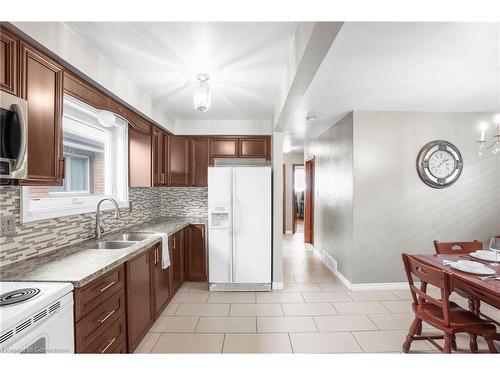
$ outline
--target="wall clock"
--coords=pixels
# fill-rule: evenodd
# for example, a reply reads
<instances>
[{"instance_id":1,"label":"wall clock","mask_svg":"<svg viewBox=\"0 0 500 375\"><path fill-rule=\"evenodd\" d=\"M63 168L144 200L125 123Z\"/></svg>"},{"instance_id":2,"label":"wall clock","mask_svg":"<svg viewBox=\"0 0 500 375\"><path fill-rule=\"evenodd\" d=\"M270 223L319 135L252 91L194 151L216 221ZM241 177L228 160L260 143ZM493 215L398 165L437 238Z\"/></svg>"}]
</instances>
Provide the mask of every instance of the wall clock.
<instances>
[{"instance_id":1,"label":"wall clock","mask_svg":"<svg viewBox=\"0 0 500 375\"><path fill-rule=\"evenodd\" d=\"M442 140L436 140L426 144L419 152L417 160L417 170L422 181L431 187L441 189L449 186L456 182L460 176L463 168L463 160L460 152L457 147L449 142Z\"/></svg>"}]
</instances>

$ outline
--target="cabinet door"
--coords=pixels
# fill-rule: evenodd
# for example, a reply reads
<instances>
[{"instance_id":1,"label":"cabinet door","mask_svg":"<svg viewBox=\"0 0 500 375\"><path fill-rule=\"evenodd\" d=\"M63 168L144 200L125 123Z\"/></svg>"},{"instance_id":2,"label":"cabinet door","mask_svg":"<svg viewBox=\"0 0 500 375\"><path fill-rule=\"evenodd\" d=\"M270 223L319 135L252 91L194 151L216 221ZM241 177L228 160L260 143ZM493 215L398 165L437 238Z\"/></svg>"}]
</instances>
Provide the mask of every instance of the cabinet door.
<instances>
[{"instance_id":1,"label":"cabinet door","mask_svg":"<svg viewBox=\"0 0 500 375\"><path fill-rule=\"evenodd\" d=\"M169 186L188 186L189 182L188 180L189 176L189 141L187 137L177 136L168 136L169 172Z\"/></svg>"},{"instance_id":2,"label":"cabinet door","mask_svg":"<svg viewBox=\"0 0 500 375\"><path fill-rule=\"evenodd\" d=\"M153 260L153 250L144 252L126 263L126 275L127 313L128 343L129 351L132 353L154 322L154 308L152 284Z\"/></svg>"},{"instance_id":3,"label":"cabinet door","mask_svg":"<svg viewBox=\"0 0 500 375\"><path fill-rule=\"evenodd\" d=\"M169 154L168 149L169 151L168 141L169 135L163 131L162 136L162 167L163 167L161 171L162 177L162 186L168 186L168 179L169 159Z\"/></svg>"},{"instance_id":4,"label":"cabinet door","mask_svg":"<svg viewBox=\"0 0 500 375\"><path fill-rule=\"evenodd\" d=\"M246 158L269 158L269 141L267 137L263 137L259 138L239 138L239 157Z\"/></svg>"},{"instance_id":5,"label":"cabinet door","mask_svg":"<svg viewBox=\"0 0 500 375\"><path fill-rule=\"evenodd\" d=\"M17 69L18 53L18 39L4 29L0 27L0 90L4 91L17 96L18 94Z\"/></svg>"},{"instance_id":6,"label":"cabinet door","mask_svg":"<svg viewBox=\"0 0 500 375\"><path fill-rule=\"evenodd\" d=\"M210 141L210 157L215 158L234 157L232 158L238 157L238 138L211 138Z\"/></svg>"},{"instance_id":7,"label":"cabinet door","mask_svg":"<svg viewBox=\"0 0 500 375\"><path fill-rule=\"evenodd\" d=\"M151 134L146 133L135 128L129 125L129 184L130 187L152 187L151 148Z\"/></svg>"},{"instance_id":8,"label":"cabinet door","mask_svg":"<svg viewBox=\"0 0 500 375\"><path fill-rule=\"evenodd\" d=\"M162 186L164 183L164 179L165 177L163 171L164 171L163 142L163 132L157 128L153 128L152 139L152 159L153 170L152 174L153 182L153 186Z\"/></svg>"},{"instance_id":9,"label":"cabinet door","mask_svg":"<svg viewBox=\"0 0 500 375\"><path fill-rule=\"evenodd\" d=\"M169 245L171 260L171 279L172 289L173 295L177 291L184 281L183 259L184 253L183 255L184 245L183 240L184 238L182 230L170 236L170 247Z\"/></svg>"},{"instance_id":10,"label":"cabinet door","mask_svg":"<svg viewBox=\"0 0 500 375\"><path fill-rule=\"evenodd\" d=\"M186 281L207 282L207 270L205 238L205 225L190 225L187 230L187 244L185 248L185 275Z\"/></svg>"},{"instance_id":11,"label":"cabinet door","mask_svg":"<svg viewBox=\"0 0 500 375\"><path fill-rule=\"evenodd\" d=\"M62 116L63 94L63 71L61 67L36 50L25 43L21 43L20 55L21 67L21 81L20 96L28 101L28 179L23 181L22 184L41 185L61 185L63 176L62 143Z\"/></svg>"},{"instance_id":12,"label":"cabinet door","mask_svg":"<svg viewBox=\"0 0 500 375\"><path fill-rule=\"evenodd\" d=\"M170 282L170 267L166 269L162 269L162 247L161 243L155 247L154 252L154 286L155 308L155 319L159 316L166 306L169 301L171 295Z\"/></svg>"},{"instance_id":13,"label":"cabinet door","mask_svg":"<svg viewBox=\"0 0 500 375\"><path fill-rule=\"evenodd\" d=\"M190 172L191 178L191 186L208 187L208 177L209 155L209 138L192 138L191 141L191 168Z\"/></svg>"}]
</instances>

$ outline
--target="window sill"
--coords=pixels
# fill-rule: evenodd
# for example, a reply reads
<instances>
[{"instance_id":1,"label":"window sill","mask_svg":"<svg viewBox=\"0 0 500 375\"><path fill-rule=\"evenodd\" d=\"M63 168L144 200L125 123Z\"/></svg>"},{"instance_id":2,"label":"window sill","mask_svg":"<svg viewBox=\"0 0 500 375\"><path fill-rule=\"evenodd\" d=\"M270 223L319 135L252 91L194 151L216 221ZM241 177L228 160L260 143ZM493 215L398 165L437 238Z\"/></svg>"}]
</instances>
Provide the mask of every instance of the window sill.
<instances>
[{"instance_id":1,"label":"window sill","mask_svg":"<svg viewBox=\"0 0 500 375\"><path fill-rule=\"evenodd\" d=\"M22 194L21 201L21 223L23 224L41 220L51 219L92 213L96 213L97 203L105 196L99 197L95 197L95 199L76 205L61 206L57 207L35 208L30 207L30 202L28 197L27 199L28 193ZM106 211L114 209L114 206L109 202L104 202L101 206L101 211ZM129 208L128 196L125 201L117 201L119 209Z\"/></svg>"}]
</instances>

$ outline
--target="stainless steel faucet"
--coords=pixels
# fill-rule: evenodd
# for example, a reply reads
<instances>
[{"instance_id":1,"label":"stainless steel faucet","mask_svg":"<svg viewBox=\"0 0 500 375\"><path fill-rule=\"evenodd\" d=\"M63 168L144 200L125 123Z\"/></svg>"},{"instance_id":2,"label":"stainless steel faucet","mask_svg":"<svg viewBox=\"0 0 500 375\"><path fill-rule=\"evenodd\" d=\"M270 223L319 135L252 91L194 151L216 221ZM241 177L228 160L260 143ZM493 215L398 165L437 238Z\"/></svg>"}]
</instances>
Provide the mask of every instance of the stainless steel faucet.
<instances>
[{"instance_id":1,"label":"stainless steel faucet","mask_svg":"<svg viewBox=\"0 0 500 375\"><path fill-rule=\"evenodd\" d=\"M101 222L100 213L100 208L101 204L105 201L109 201L112 202L115 207L115 219L119 219L121 217L118 205L116 201L112 198L103 198L98 202L96 210L96 220L95 231L95 235L97 239L100 239L104 230L104 229L101 225L100 220Z\"/></svg>"}]
</instances>

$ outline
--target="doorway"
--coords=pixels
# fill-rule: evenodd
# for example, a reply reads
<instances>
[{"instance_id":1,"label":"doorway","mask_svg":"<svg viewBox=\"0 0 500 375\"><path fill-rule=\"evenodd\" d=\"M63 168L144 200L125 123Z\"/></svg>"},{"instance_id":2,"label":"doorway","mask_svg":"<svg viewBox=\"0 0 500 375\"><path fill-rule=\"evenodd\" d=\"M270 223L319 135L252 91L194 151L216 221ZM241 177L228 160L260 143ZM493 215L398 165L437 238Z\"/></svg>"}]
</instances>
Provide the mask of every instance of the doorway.
<instances>
[{"instance_id":1,"label":"doorway","mask_svg":"<svg viewBox=\"0 0 500 375\"><path fill-rule=\"evenodd\" d=\"M306 160L304 167L305 178L304 211L304 242L307 243L314 244L314 158Z\"/></svg>"},{"instance_id":2,"label":"doorway","mask_svg":"<svg viewBox=\"0 0 500 375\"><path fill-rule=\"evenodd\" d=\"M292 164L292 233L304 233L304 193L305 181L304 164Z\"/></svg>"}]
</instances>

